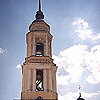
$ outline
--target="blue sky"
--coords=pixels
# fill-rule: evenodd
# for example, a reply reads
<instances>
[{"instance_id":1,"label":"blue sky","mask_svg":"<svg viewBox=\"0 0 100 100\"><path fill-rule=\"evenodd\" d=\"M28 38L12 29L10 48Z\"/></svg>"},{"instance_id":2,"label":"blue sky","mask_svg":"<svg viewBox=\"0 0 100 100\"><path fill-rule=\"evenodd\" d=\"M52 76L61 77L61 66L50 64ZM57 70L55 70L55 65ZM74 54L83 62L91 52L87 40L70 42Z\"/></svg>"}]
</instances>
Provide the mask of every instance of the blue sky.
<instances>
[{"instance_id":1,"label":"blue sky","mask_svg":"<svg viewBox=\"0 0 100 100\"><path fill-rule=\"evenodd\" d=\"M98 76L100 76L100 67L99 69L100 61L100 28L99 17L100 19L100 10L99 3L100 5L100 0L42 0L43 7L42 8L45 16L45 20L51 27L51 33L54 37L53 44L53 53L55 60L55 61L59 67L58 70L57 75L58 87L59 99L63 100L65 97L71 99L69 100L74 100L76 99L78 95L78 91L77 87L80 83L81 84L83 88L82 90L84 98L88 99L86 100L91 100L93 97L93 100L100 100L100 80ZM38 6L37 2L39 1L37 0L0 0L0 70L0 96L2 100L10 100L15 98L19 98L20 90L20 76L21 78L20 71L15 67L22 63L26 55L26 50L25 35L28 31L29 26L34 19ZM60 83L59 79L63 81L63 83ZM79 69L80 70L75 70L75 69Z\"/></svg>"}]
</instances>

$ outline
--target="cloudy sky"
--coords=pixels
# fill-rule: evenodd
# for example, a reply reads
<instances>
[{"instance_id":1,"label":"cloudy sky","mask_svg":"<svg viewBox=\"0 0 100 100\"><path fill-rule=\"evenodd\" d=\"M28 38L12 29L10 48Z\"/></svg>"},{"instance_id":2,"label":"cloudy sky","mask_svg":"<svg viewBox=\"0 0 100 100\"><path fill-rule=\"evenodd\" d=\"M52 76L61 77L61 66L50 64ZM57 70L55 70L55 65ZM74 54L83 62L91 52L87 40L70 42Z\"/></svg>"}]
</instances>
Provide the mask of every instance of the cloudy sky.
<instances>
[{"instance_id":1,"label":"cloudy sky","mask_svg":"<svg viewBox=\"0 0 100 100\"><path fill-rule=\"evenodd\" d=\"M82 95L86 100L100 100L100 21L99 23L100 15L100 0L42 0L43 4L43 11L45 15L45 20L51 27L51 34L54 36L53 41L53 57L55 62L58 66L57 77L57 83L59 98L59 100L65 100L66 97L69 100L77 100L75 99L79 96L79 92L78 88L80 84L81 85L81 89ZM36 12L38 6L37 4L38 0L0 0L0 96L1 100L11 100L15 98L19 98L20 97L21 85L21 80L20 65L24 61L24 57L26 57L26 50L25 35L28 31L28 28L31 23L34 19L34 16Z\"/></svg>"}]
</instances>

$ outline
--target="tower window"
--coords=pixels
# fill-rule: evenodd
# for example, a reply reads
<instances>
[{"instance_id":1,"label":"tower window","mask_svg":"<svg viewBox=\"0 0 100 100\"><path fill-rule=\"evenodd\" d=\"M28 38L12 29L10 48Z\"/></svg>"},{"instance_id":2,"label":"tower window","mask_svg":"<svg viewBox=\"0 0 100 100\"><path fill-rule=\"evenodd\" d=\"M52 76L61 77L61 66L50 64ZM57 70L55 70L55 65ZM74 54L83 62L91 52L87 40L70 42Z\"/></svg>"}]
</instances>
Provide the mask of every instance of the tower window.
<instances>
[{"instance_id":1,"label":"tower window","mask_svg":"<svg viewBox=\"0 0 100 100\"><path fill-rule=\"evenodd\" d=\"M43 56L44 54L44 44L42 43L37 43L36 46L36 56Z\"/></svg>"},{"instance_id":2,"label":"tower window","mask_svg":"<svg viewBox=\"0 0 100 100\"><path fill-rule=\"evenodd\" d=\"M44 90L43 85L43 70L36 70L36 91L43 91Z\"/></svg>"}]
</instances>

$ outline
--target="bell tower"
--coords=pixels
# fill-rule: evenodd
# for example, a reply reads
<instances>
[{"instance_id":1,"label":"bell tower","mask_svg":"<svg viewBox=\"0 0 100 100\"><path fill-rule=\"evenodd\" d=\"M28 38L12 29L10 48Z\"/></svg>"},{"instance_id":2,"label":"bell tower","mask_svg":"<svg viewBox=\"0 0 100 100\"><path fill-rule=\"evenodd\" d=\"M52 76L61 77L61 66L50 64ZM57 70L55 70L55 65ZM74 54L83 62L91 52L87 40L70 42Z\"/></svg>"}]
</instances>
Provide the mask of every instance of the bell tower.
<instances>
[{"instance_id":1,"label":"bell tower","mask_svg":"<svg viewBox=\"0 0 100 100\"><path fill-rule=\"evenodd\" d=\"M50 27L44 20L44 15L41 9L41 1L39 0L39 8L37 12L36 13L35 19L29 27L29 31L26 35L27 53L27 58L26 56L25 61L22 66L22 76L23 74L22 81L22 85L21 100L39 100L43 99L52 100L58 100L57 90L56 85L56 74L57 68L56 64L53 63L52 54L52 46L51 48L52 40L53 36L50 33Z\"/></svg>"}]
</instances>

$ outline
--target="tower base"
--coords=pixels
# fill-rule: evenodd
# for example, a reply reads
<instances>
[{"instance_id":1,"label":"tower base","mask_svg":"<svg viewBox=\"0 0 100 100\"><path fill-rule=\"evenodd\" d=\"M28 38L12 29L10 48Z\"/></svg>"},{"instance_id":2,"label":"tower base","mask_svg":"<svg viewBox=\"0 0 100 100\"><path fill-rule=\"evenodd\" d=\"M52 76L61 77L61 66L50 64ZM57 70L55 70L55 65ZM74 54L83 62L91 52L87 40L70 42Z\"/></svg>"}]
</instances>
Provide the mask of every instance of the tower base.
<instances>
[{"instance_id":1,"label":"tower base","mask_svg":"<svg viewBox=\"0 0 100 100\"><path fill-rule=\"evenodd\" d=\"M42 91L38 92L40 91L37 92L29 91L25 92L22 92L21 95L21 100L58 100L58 94L51 91L47 92ZM36 99L39 97L43 98L41 99Z\"/></svg>"}]
</instances>

